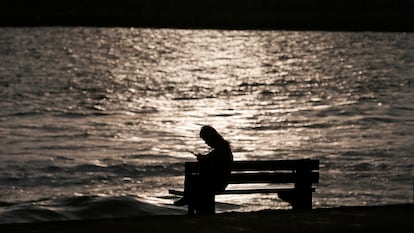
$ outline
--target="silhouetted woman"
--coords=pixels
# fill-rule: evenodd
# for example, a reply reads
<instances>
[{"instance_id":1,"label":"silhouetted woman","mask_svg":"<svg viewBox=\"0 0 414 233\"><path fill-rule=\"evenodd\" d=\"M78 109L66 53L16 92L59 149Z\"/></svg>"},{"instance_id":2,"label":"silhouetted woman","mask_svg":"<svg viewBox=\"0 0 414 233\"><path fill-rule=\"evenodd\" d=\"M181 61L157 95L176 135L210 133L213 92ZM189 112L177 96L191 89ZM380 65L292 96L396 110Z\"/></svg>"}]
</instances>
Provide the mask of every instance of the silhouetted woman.
<instances>
[{"instance_id":1,"label":"silhouetted woman","mask_svg":"<svg viewBox=\"0 0 414 233\"><path fill-rule=\"evenodd\" d=\"M203 126L200 131L200 137L204 140L206 144L213 149L207 154L196 154L200 172L198 176L193 178L196 180L185 180L184 196L173 204L180 206L188 204L192 201L197 202L204 200L208 196L214 198L214 193L224 191L228 184L228 179L230 175L233 157L230 145L212 126ZM187 196L190 192L197 200L192 200Z\"/></svg>"}]
</instances>

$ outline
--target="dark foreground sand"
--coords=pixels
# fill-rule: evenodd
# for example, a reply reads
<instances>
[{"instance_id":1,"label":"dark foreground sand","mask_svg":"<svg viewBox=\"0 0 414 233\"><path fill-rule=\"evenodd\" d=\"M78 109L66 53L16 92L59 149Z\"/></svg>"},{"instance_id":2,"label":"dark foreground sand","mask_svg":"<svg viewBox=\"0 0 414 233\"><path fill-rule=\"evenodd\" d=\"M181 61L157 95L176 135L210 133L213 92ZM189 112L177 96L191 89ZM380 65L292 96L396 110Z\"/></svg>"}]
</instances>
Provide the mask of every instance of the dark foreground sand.
<instances>
[{"instance_id":1,"label":"dark foreground sand","mask_svg":"<svg viewBox=\"0 0 414 233\"><path fill-rule=\"evenodd\" d=\"M0 225L0 232L4 233L9 232L103 232L119 233L124 232L149 232L153 233L158 232L212 232L216 233L225 232L264 232L268 233L273 232L335 232L393 232L397 233L404 232L414 232L414 204L401 204L399 205L371 206L367 207L343 207L335 208L315 209L308 211L276 210L242 213L225 213L212 215L196 216L183 215L181 216L149 216L132 218L70 221L15 224L6 224Z\"/></svg>"}]
</instances>

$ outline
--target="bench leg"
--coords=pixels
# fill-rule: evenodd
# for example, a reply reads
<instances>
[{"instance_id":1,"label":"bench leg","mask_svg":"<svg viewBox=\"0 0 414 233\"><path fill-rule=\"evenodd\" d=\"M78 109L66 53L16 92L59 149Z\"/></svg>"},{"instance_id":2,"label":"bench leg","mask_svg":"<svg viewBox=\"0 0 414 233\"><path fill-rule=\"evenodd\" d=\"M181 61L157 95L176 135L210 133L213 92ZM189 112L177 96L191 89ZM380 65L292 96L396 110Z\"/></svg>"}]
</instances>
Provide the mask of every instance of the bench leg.
<instances>
[{"instance_id":1,"label":"bench leg","mask_svg":"<svg viewBox=\"0 0 414 233\"><path fill-rule=\"evenodd\" d=\"M213 194L206 194L203 198L202 202L201 202L199 207L200 207L198 211L199 214L214 214L215 212L215 195Z\"/></svg>"},{"instance_id":2,"label":"bench leg","mask_svg":"<svg viewBox=\"0 0 414 233\"><path fill-rule=\"evenodd\" d=\"M184 195L188 200L188 214L210 214L215 213L215 194L212 190L214 189L205 184L206 182L198 176L187 176L186 174L184 184Z\"/></svg>"},{"instance_id":3,"label":"bench leg","mask_svg":"<svg viewBox=\"0 0 414 233\"><path fill-rule=\"evenodd\" d=\"M188 193L188 214L214 214L215 212L215 194L202 189L195 189Z\"/></svg>"},{"instance_id":4,"label":"bench leg","mask_svg":"<svg viewBox=\"0 0 414 233\"><path fill-rule=\"evenodd\" d=\"M195 210L194 206L193 206L189 204L188 207L188 214L191 215L195 214Z\"/></svg>"},{"instance_id":5,"label":"bench leg","mask_svg":"<svg viewBox=\"0 0 414 233\"><path fill-rule=\"evenodd\" d=\"M312 191L310 190L300 190L292 189L294 190L280 192L278 193L278 197L283 200L289 203L292 207L292 209L312 209Z\"/></svg>"},{"instance_id":6,"label":"bench leg","mask_svg":"<svg viewBox=\"0 0 414 233\"><path fill-rule=\"evenodd\" d=\"M188 206L188 214L214 214L215 212L215 194L199 193L199 195L193 197Z\"/></svg>"}]
</instances>

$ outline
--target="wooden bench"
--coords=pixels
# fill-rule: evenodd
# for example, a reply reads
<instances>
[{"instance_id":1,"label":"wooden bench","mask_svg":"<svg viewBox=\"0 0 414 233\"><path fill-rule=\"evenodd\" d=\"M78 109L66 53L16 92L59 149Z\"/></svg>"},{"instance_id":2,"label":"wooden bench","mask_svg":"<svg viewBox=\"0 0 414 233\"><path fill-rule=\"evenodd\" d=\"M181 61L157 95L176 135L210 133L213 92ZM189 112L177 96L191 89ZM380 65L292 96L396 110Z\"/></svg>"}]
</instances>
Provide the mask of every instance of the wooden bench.
<instances>
[{"instance_id":1,"label":"wooden bench","mask_svg":"<svg viewBox=\"0 0 414 233\"><path fill-rule=\"evenodd\" d=\"M188 204L188 214L199 213L215 213L215 195L232 194L259 194L277 193L279 198L289 203L293 209L312 209L312 193L316 189L312 186L319 182L319 160L307 159L299 159L297 160L276 160L242 161L234 161L231 175L229 180L229 184L263 184L287 185L290 187L273 187L266 185L262 188L244 189L229 189L229 187L224 191L216 193L209 197L203 199L202 204ZM198 167L197 162L185 162L185 180L191 180L191 176L198 176ZM173 190L169 190L169 194L180 195L184 195L184 191Z\"/></svg>"}]
</instances>

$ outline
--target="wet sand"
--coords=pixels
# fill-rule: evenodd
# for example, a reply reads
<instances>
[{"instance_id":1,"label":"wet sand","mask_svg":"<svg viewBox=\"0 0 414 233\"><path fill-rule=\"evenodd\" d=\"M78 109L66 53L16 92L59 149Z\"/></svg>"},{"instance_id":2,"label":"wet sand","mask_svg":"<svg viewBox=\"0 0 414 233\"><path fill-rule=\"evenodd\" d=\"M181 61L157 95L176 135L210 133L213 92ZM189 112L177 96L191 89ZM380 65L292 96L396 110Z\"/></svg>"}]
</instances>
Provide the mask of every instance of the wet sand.
<instances>
[{"instance_id":1,"label":"wet sand","mask_svg":"<svg viewBox=\"0 0 414 233\"><path fill-rule=\"evenodd\" d=\"M212 232L216 233L225 232L297 232L396 232L414 232L413 220L414 214L414 204L399 204L393 205L354 207L323 208L304 211L282 210L274 210L240 213L236 212L199 216L180 215L168 216L146 216L133 218L85 220L15 224L0 224L0 232L81 232L138 232L142 233L149 232L153 233L158 232Z\"/></svg>"}]
</instances>

